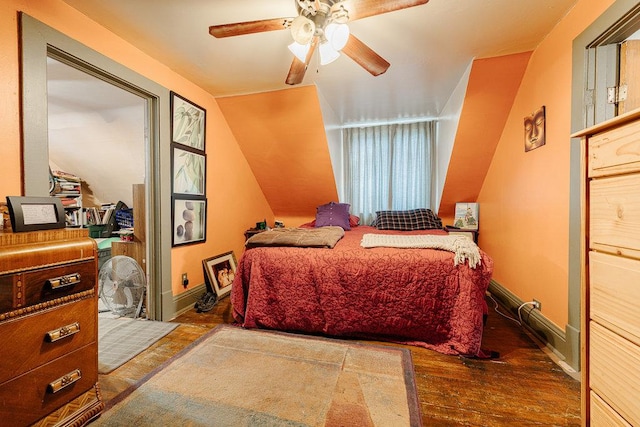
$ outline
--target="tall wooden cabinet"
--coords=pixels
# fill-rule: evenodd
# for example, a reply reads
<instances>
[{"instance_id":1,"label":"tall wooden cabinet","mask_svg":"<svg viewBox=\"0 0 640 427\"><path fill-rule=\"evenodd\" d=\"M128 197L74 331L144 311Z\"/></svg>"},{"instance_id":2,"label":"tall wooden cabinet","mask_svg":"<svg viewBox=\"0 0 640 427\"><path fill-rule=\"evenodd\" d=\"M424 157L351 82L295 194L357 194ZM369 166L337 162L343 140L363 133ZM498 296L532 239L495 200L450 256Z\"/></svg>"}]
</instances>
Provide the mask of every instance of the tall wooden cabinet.
<instances>
[{"instance_id":1,"label":"tall wooden cabinet","mask_svg":"<svg viewBox=\"0 0 640 427\"><path fill-rule=\"evenodd\" d=\"M640 110L635 110L574 135L582 137L583 163L583 228L582 344L582 387L583 425L600 426L640 426Z\"/></svg>"},{"instance_id":2,"label":"tall wooden cabinet","mask_svg":"<svg viewBox=\"0 0 640 427\"><path fill-rule=\"evenodd\" d=\"M0 336L2 340L0 366L0 426L52 425L63 426L80 426L97 416L104 406L98 389L97 353L97 251L95 242L89 238L87 229L60 229L25 233L0 232Z\"/></svg>"}]
</instances>

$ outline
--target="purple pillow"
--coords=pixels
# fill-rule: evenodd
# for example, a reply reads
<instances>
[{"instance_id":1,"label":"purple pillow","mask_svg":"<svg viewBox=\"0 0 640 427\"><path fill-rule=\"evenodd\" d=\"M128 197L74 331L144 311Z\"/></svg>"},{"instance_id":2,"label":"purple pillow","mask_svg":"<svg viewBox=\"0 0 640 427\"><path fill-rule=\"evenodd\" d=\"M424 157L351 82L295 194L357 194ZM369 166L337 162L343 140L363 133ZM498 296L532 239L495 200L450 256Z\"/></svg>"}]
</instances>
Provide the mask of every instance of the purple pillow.
<instances>
[{"instance_id":1,"label":"purple pillow","mask_svg":"<svg viewBox=\"0 0 640 427\"><path fill-rule=\"evenodd\" d=\"M350 214L349 215L350 205L351 204L330 202L330 203L323 205L317 207L317 210L315 223L315 227L330 226L337 226L341 227L345 230L350 230L351 228L349 220Z\"/></svg>"}]
</instances>

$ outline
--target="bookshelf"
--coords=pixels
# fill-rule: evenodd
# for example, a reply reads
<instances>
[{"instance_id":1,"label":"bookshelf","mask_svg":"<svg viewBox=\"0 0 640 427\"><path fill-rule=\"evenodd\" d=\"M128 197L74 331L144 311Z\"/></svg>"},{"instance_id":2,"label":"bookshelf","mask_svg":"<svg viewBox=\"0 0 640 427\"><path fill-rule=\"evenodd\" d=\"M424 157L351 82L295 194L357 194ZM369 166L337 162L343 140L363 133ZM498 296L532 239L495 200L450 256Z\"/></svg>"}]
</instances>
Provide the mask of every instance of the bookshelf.
<instances>
[{"instance_id":1,"label":"bookshelf","mask_svg":"<svg viewBox=\"0 0 640 427\"><path fill-rule=\"evenodd\" d=\"M66 224L67 227L83 227L86 223L82 200L81 179L74 175L58 171L53 171L53 183L50 195L60 199L64 208Z\"/></svg>"}]
</instances>

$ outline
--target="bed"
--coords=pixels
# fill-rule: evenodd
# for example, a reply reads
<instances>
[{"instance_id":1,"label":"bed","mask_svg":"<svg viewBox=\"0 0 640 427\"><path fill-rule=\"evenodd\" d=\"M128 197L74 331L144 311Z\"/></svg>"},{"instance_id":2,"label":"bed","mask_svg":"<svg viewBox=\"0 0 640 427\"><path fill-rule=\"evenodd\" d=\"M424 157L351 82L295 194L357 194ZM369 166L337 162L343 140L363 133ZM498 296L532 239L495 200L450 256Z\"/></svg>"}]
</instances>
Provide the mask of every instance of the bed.
<instances>
[{"instance_id":1,"label":"bed","mask_svg":"<svg viewBox=\"0 0 640 427\"><path fill-rule=\"evenodd\" d=\"M485 294L492 274L493 262L487 254L478 249L478 265L471 269L469 260L455 264L453 252L428 248L362 247L363 237L374 234L391 235L448 235L444 230L426 230L412 231L382 230L369 226L358 226L347 230L332 248L270 245L246 248L239 261L231 294L234 319L242 326L248 328L262 328L338 337L349 337L393 341L425 347L445 354L480 356L484 316L486 312Z\"/></svg>"}]
</instances>

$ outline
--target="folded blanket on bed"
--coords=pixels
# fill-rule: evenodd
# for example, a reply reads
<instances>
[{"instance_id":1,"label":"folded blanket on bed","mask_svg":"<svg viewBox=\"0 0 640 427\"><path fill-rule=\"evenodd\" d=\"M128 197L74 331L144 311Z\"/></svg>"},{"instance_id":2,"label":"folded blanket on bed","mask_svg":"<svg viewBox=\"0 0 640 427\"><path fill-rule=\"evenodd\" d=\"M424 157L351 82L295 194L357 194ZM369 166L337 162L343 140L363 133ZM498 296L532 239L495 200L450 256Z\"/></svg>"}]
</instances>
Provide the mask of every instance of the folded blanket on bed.
<instances>
[{"instance_id":1,"label":"folded blanket on bed","mask_svg":"<svg viewBox=\"0 0 640 427\"><path fill-rule=\"evenodd\" d=\"M338 241L344 236L344 232L343 228L335 226L327 226L315 228L277 228L256 234L247 240L245 244L246 248L269 246L287 246L300 247L323 248L333 248Z\"/></svg>"},{"instance_id":2,"label":"folded blanket on bed","mask_svg":"<svg viewBox=\"0 0 640 427\"><path fill-rule=\"evenodd\" d=\"M467 259L469 263L469 267L474 268L481 263L481 258L478 246L468 238L461 236L415 235L372 234L364 234L360 245L365 248L383 247L406 248L424 248L446 250L454 253L454 265L462 264Z\"/></svg>"}]
</instances>

